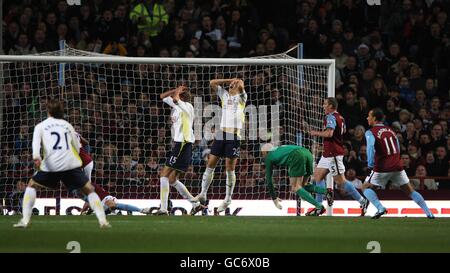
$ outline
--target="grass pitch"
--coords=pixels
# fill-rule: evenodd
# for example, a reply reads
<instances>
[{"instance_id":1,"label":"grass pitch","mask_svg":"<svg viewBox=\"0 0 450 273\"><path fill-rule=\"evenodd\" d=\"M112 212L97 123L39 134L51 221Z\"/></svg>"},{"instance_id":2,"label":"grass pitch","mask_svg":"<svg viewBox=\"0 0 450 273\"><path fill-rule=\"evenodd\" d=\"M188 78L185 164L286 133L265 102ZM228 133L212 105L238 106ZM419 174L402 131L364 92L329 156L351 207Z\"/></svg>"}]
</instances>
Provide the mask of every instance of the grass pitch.
<instances>
[{"instance_id":1,"label":"grass pitch","mask_svg":"<svg viewBox=\"0 0 450 273\"><path fill-rule=\"evenodd\" d=\"M81 246L81 252L129 252L196 253L200 252L241 253L251 252L258 253L337 252L357 252L368 253L367 244L371 241L378 241L381 246L381 252L450 252L450 218L440 218L433 220L421 218L384 218L373 220L369 218L317 217L228 217L150 216L112 216L108 217L113 227L107 230L99 229L95 216L32 216L32 225L27 229L15 229L11 226L18 221L19 217L5 216L0 218L0 252L71 252L65 248L69 241L78 241Z\"/></svg>"}]
</instances>

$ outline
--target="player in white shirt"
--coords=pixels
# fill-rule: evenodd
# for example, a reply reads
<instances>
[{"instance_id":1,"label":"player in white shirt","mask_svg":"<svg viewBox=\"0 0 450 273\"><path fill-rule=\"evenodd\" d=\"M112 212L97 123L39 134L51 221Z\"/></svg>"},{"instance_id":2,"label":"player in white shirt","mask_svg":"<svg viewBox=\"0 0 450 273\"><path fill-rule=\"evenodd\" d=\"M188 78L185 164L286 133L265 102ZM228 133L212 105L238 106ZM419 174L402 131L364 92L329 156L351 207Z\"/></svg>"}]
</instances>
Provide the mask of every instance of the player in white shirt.
<instances>
[{"instance_id":1,"label":"player in white shirt","mask_svg":"<svg viewBox=\"0 0 450 273\"><path fill-rule=\"evenodd\" d=\"M220 129L216 132L214 141L211 148L211 152L208 159L207 167L202 178L202 189L200 194L194 199L203 202L207 199L206 195L214 175L214 170L220 158L225 157L226 175L226 195L225 199L218 208L217 213L223 212L231 203L231 198L236 182L235 168L240 150L240 131L243 127L245 116L244 110L247 99L247 95L244 89L244 82L240 79L216 79L210 81L210 85L216 92L221 100L222 110ZM220 85L229 84L229 92Z\"/></svg>"},{"instance_id":2,"label":"player in white shirt","mask_svg":"<svg viewBox=\"0 0 450 273\"><path fill-rule=\"evenodd\" d=\"M179 174L186 171L191 164L192 158L192 146L195 141L193 130L194 109L191 103L189 103L190 97L190 93L186 86L179 86L178 88L165 92L159 96L167 104L172 107L171 115L172 125L172 136L175 143L174 147L170 155L167 159L166 164L161 173L160 182L160 194L161 204L160 208L154 215L167 215L169 214L167 209L168 205L169 185L175 187L183 197L191 202L193 206L191 213L192 215L206 207L193 200L194 198L183 183L178 180Z\"/></svg>"},{"instance_id":3,"label":"player in white shirt","mask_svg":"<svg viewBox=\"0 0 450 273\"><path fill-rule=\"evenodd\" d=\"M36 197L36 190L43 187L52 188L56 188L61 180L70 191L78 189L86 195L90 205L97 217L101 228L110 226L107 220L100 200L89 180L81 170L82 162L79 155L80 144L72 125L63 119L64 111L63 105L60 101L52 99L47 103L48 118L35 126L33 136L32 146L33 154L33 160L37 171L30 180L26 189L23 200L23 218L13 227L24 228L28 227Z\"/></svg>"}]
</instances>

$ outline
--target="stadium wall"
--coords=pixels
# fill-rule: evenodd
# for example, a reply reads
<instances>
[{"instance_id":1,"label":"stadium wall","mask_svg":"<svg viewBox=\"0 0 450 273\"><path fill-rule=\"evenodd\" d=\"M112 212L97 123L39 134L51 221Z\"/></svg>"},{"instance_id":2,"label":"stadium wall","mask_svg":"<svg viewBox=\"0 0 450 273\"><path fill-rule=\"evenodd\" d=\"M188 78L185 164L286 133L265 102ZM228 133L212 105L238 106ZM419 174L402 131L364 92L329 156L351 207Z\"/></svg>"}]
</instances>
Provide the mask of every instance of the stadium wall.
<instances>
[{"instance_id":1,"label":"stadium wall","mask_svg":"<svg viewBox=\"0 0 450 273\"><path fill-rule=\"evenodd\" d=\"M296 216L296 201L290 200L282 201L283 209L279 210L274 206L272 201L268 200L234 200L227 211L227 214L239 216ZM81 208L84 202L79 199L40 198L36 200L35 208L39 211L39 215L78 215ZM383 200L383 205L388 208L388 217L425 217L422 211L413 201ZM341 200L343 201L335 201L333 208L333 216L358 216L360 213L359 204L355 201ZM440 200L426 201L436 217L450 217L450 200ZM159 199L144 200L132 199L124 199L119 202L135 205L142 208L149 206L156 211L160 203ZM176 215L181 215L188 214L191 208L191 204L185 200L172 199L173 207L172 212ZM222 200L210 200L209 209L216 210ZM313 206L302 202L302 215ZM368 215L373 215L377 211L371 204L368 209ZM209 211L209 215L214 215L213 211ZM139 213L133 213L137 215L142 215Z\"/></svg>"}]
</instances>

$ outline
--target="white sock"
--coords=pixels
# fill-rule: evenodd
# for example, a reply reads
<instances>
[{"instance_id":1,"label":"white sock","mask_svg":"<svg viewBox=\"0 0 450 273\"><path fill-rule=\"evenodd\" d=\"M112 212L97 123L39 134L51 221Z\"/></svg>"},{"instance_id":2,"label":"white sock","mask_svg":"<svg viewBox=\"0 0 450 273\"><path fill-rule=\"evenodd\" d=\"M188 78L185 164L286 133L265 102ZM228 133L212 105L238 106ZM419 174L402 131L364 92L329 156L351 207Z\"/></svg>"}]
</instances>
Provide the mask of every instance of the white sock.
<instances>
[{"instance_id":1,"label":"white sock","mask_svg":"<svg viewBox=\"0 0 450 273\"><path fill-rule=\"evenodd\" d=\"M326 187L329 189L333 189L334 191L334 180L332 179L327 179L327 177L325 177L326 185Z\"/></svg>"},{"instance_id":2,"label":"white sock","mask_svg":"<svg viewBox=\"0 0 450 273\"><path fill-rule=\"evenodd\" d=\"M27 187L24 194L23 201L23 208L22 215L23 213L22 221L26 224L28 224L30 220L32 214L32 210L34 206L36 198L36 189L32 187Z\"/></svg>"},{"instance_id":3,"label":"white sock","mask_svg":"<svg viewBox=\"0 0 450 273\"><path fill-rule=\"evenodd\" d=\"M214 174L214 168L209 168L207 167L203 175L202 180L202 189L200 195L202 195L206 197L207 192L212 181Z\"/></svg>"},{"instance_id":4,"label":"white sock","mask_svg":"<svg viewBox=\"0 0 450 273\"><path fill-rule=\"evenodd\" d=\"M230 202L231 200L231 196L232 196L236 181L236 178L235 171L227 171L226 174L226 194L225 201Z\"/></svg>"},{"instance_id":5,"label":"white sock","mask_svg":"<svg viewBox=\"0 0 450 273\"><path fill-rule=\"evenodd\" d=\"M88 201L91 208L94 211L97 218L99 222L99 224L103 224L106 223L106 218L103 206L99 197L96 192L93 192L88 195Z\"/></svg>"},{"instance_id":6,"label":"white sock","mask_svg":"<svg viewBox=\"0 0 450 273\"><path fill-rule=\"evenodd\" d=\"M160 180L160 195L161 205L160 210L165 211L167 211L168 202L168 198L170 190L169 187L169 181L168 177L161 177Z\"/></svg>"},{"instance_id":7,"label":"white sock","mask_svg":"<svg viewBox=\"0 0 450 273\"><path fill-rule=\"evenodd\" d=\"M174 184L172 184L183 197L183 198L189 200L190 202L193 198L192 194L190 193L186 187L181 181L177 180Z\"/></svg>"}]
</instances>

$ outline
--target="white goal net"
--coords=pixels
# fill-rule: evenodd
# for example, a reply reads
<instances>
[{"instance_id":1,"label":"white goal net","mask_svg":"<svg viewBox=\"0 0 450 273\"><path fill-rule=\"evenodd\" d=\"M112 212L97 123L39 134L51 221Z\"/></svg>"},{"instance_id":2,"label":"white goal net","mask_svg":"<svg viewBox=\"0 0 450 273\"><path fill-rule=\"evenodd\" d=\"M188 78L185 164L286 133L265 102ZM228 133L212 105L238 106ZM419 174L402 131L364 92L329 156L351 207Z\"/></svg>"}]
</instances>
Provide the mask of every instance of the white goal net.
<instances>
[{"instance_id":1,"label":"white goal net","mask_svg":"<svg viewBox=\"0 0 450 273\"><path fill-rule=\"evenodd\" d=\"M332 62L294 63L289 61L298 61L287 53L263 57L239 64L219 63L200 63L203 59L196 59L196 63L168 63L169 58L160 63L152 62L141 63L121 60L133 58L111 56L82 51L67 47L63 50L41 54L48 57L67 56L97 58L96 62L83 61L33 60L2 60L0 76L0 173L0 198L5 206L11 208L19 204L12 199L20 195L21 189L34 172L31 157L31 142L34 125L46 118L46 100L51 97L59 98L65 101L66 118L89 143L87 148L94 158L93 182L101 185L119 199L159 199L159 173L165 162L172 145L169 114L171 110L159 98L159 94L184 83L191 91L196 117L194 128L196 139L193 149L192 167L180 179L194 195L200 191L202 174L205 168L214 129L220 125L220 102L209 86L209 81L218 78L240 78L244 80L248 99L246 107L246 122L236 174L238 178L232 199L259 200L270 199L265 183L264 163L259 152L260 144L268 142L302 145L310 149L316 157L320 155L322 139L312 137L304 130L303 123L308 123L312 129L321 130L324 116L322 108L322 100L334 92L328 86L334 86ZM209 199L223 199L225 194L225 175L224 162L219 162L208 196ZM286 170L275 170L274 175L274 184L282 199L295 199L295 195L289 193L289 182ZM62 185L59 189L39 191L38 198L68 198L73 197ZM182 199L175 190L171 188L170 199Z\"/></svg>"}]
</instances>

